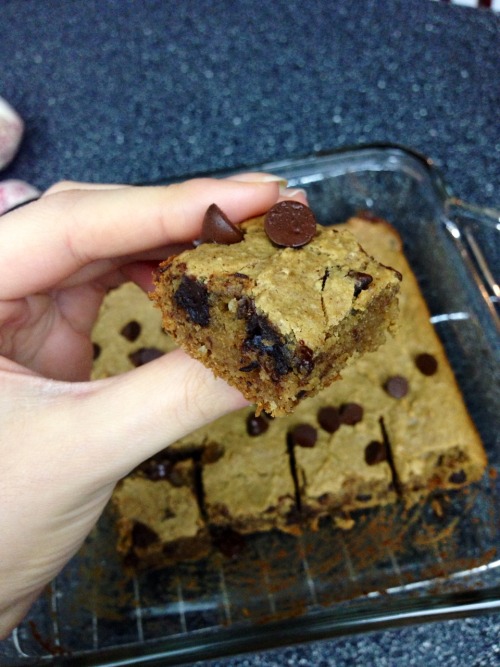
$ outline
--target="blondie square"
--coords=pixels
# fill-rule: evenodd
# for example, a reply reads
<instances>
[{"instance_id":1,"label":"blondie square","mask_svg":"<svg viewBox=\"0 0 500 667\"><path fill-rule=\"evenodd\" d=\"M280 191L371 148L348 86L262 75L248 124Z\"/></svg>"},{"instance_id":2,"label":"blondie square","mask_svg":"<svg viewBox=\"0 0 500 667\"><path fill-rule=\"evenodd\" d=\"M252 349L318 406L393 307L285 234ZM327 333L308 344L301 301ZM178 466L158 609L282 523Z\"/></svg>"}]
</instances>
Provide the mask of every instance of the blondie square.
<instances>
[{"instance_id":1,"label":"blondie square","mask_svg":"<svg viewBox=\"0 0 500 667\"><path fill-rule=\"evenodd\" d=\"M249 401L272 416L291 413L301 400L316 393L337 379L350 358L375 349L385 341L387 330L392 330L397 318L397 298L401 277L397 271L381 264L367 254L348 230L322 227L316 224L309 209L295 202L281 202L264 216L243 223L228 242L205 242L165 261L159 268L155 279L156 288L151 296L162 311L164 328L180 346L242 392Z\"/></svg>"}]
</instances>

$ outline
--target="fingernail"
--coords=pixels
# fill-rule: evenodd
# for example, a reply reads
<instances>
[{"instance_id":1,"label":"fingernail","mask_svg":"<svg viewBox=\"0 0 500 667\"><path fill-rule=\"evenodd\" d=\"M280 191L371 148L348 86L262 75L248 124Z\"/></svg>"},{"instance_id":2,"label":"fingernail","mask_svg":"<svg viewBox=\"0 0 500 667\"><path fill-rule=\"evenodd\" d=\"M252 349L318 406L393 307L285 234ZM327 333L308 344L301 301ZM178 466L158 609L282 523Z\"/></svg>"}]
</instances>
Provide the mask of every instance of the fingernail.
<instances>
[{"instance_id":1,"label":"fingernail","mask_svg":"<svg viewBox=\"0 0 500 667\"><path fill-rule=\"evenodd\" d=\"M299 196L302 196L307 199L307 193L304 189L298 188L294 188L280 187L280 196L284 197L291 198Z\"/></svg>"},{"instance_id":2,"label":"fingernail","mask_svg":"<svg viewBox=\"0 0 500 667\"><path fill-rule=\"evenodd\" d=\"M287 179L281 176L269 173L251 172L247 173L235 174L228 177L228 180L251 183L264 183L275 182L279 183L280 187L286 187L288 182Z\"/></svg>"},{"instance_id":3,"label":"fingernail","mask_svg":"<svg viewBox=\"0 0 500 667\"><path fill-rule=\"evenodd\" d=\"M288 184L288 180L278 175L271 174L267 174L262 177L262 182L278 182L280 185L280 189L282 188L286 188Z\"/></svg>"}]
</instances>

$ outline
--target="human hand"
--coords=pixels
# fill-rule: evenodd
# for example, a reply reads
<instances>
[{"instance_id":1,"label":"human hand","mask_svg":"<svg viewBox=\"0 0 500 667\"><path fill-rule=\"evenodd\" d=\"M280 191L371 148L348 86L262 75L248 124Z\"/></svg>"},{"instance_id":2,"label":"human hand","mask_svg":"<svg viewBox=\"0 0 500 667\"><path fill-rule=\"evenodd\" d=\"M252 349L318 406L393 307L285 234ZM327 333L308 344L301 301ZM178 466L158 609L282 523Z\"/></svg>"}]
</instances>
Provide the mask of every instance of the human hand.
<instances>
[{"instance_id":1,"label":"human hand","mask_svg":"<svg viewBox=\"0 0 500 667\"><path fill-rule=\"evenodd\" d=\"M225 180L198 179L170 186L141 188L63 183L51 188L41 199L0 217L0 488L0 637L5 636L21 619L43 588L76 552L106 505L117 481L146 458L205 423L245 404L244 397L179 350L123 375L103 380L89 381L92 359L91 331L106 291L130 279L146 290L151 288L152 266L199 235L204 212L215 201L235 223L265 211L280 199L279 183L262 174L248 174Z\"/></svg>"}]
</instances>

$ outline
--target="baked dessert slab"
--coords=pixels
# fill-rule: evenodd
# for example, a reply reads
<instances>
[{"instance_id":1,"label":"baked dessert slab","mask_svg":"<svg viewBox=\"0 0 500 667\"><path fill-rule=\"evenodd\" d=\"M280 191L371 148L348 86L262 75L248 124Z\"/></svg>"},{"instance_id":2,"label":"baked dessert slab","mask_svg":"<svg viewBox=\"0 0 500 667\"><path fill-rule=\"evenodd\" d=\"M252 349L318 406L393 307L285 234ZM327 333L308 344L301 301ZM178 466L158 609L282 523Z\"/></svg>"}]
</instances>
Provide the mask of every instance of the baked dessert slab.
<instances>
[{"instance_id":1,"label":"baked dessert slab","mask_svg":"<svg viewBox=\"0 0 500 667\"><path fill-rule=\"evenodd\" d=\"M292 533L316 526L321 517L330 516L342 528L352 527L351 512L398 501L410 504L436 488L457 489L481 478L487 463L482 445L470 419L441 344L429 320L429 314L418 285L402 253L400 238L390 225L353 217L346 225L367 251L404 274L399 300L401 313L398 332L375 351L364 354L344 369L342 379L299 404L292 415L273 419L263 412L256 418L253 408L243 409L189 435L143 464L118 486L114 498L120 536L119 548L127 563L156 568L182 559L199 558L220 541L221 532L229 531L234 551L235 535L275 529ZM95 333L102 345L107 341L95 363L98 371L105 373L100 363L106 358L106 373L115 373L132 366L129 355L139 345L147 349L166 339L169 347L174 345L161 331L161 317L141 291L132 286L124 286L108 294ZM142 333L134 342L123 336L122 327L136 318ZM156 537L147 545L148 529ZM188 512L169 510L177 504ZM101 332L105 322L107 340Z\"/></svg>"},{"instance_id":2,"label":"baked dessert slab","mask_svg":"<svg viewBox=\"0 0 500 667\"><path fill-rule=\"evenodd\" d=\"M383 505L396 501L394 477L385 443L381 422L381 407L365 378L360 376L355 363L344 371L342 380L323 391L316 397L301 405L290 419L289 431L292 442L295 429L300 425L307 425L316 432L316 440L313 445L303 446L299 442L294 445L294 455L299 489L301 510L314 525L318 518L326 514L344 514L354 510Z\"/></svg>"},{"instance_id":3,"label":"baked dessert slab","mask_svg":"<svg viewBox=\"0 0 500 667\"><path fill-rule=\"evenodd\" d=\"M92 339L94 346L94 361L92 371L92 379L106 378L128 371L174 349L176 346L172 339L163 332L160 314L151 308L151 304L144 291L132 283L125 283L107 294L101 307L98 319L92 332Z\"/></svg>"},{"instance_id":4,"label":"baked dessert slab","mask_svg":"<svg viewBox=\"0 0 500 667\"><path fill-rule=\"evenodd\" d=\"M219 456L209 459L204 457L202 479L206 517L211 526L229 527L243 534L274 529L290 532L297 532L295 512L296 495L293 477L291 472L286 439L287 419L270 419L262 413L257 418L252 408L237 411L234 415L217 420L210 429L205 442L210 446L219 448Z\"/></svg>"},{"instance_id":5,"label":"baked dessert slab","mask_svg":"<svg viewBox=\"0 0 500 667\"><path fill-rule=\"evenodd\" d=\"M166 453L161 453L146 462L130 476L122 480L114 491L112 502L117 516L118 550L122 555L127 566L153 568L162 567L180 560L199 559L209 551L210 543L208 531L201 513L197 495L195 461L190 458L178 460Z\"/></svg>"},{"instance_id":6,"label":"baked dessert slab","mask_svg":"<svg viewBox=\"0 0 500 667\"><path fill-rule=\"evenodd\" d=\"M369 223L360 218L352 218L348 226L367 249L393 265L405 276L400 293L400 326L393 339L389 339L383 347L357 362L359 372L379 395L385 435L389 445L397 483L402 495L409 499L414 491L419 497L422 491L438 488L456 488L480 479L484 472L487 462L482 443L464 404L463 398L441 343L430 321L430 314L415 277L402 251L400 239L394 229L384 222Z\"/></svg>"},{"instance_id":7,"label":"baked dessert slab","mask_svg":"<svg viewBox=\"0 0 500 667\"><path fill-rule=\"evenodd\" d=\"M397 271L380 264L367 255L349 231L317 226L310 241L299 247L282 247L271 241L265 227L267 216L241 224L242 240L230 244L204 243L165 261L157 272L152 298L162 311L164 328L180 346L242 392L249 401L273 416L291 413L301 400L316 393L336 380L350 358L376 348L384 342L388 330L392 330L397 319L397 296L401 277Z\"/></svg>"}]
</instances>

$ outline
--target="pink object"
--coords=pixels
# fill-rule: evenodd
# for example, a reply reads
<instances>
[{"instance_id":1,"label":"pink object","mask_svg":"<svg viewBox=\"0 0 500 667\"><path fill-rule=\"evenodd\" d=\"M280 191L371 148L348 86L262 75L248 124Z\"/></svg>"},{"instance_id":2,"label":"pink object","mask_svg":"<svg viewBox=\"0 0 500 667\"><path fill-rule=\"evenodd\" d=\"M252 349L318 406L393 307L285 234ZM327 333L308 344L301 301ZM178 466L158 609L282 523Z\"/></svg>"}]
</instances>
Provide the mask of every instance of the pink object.
<instances>
[{"instance_id":1,"label":"pink object","mask_svg":"<svg viewBox=\"0 0 500 667\"><path fill-rule=\"evenodd\" d=\"M0 169L4 168L13 158L17 151L23 135L24 129L24 124L21 118L17 113L4 99L0 97Z\"/></svg>"},{"instance_id":2,"label":"pink object","mask_svg":"<svg viewBox=\"0 0 500 667\"><path fill-rule=\"evenodd\" d=\"M0 215L17 206L39 197L41 193L36 188L21 180L9 179L11 180L0 181Z\"/></svg>"}]
</instances>

